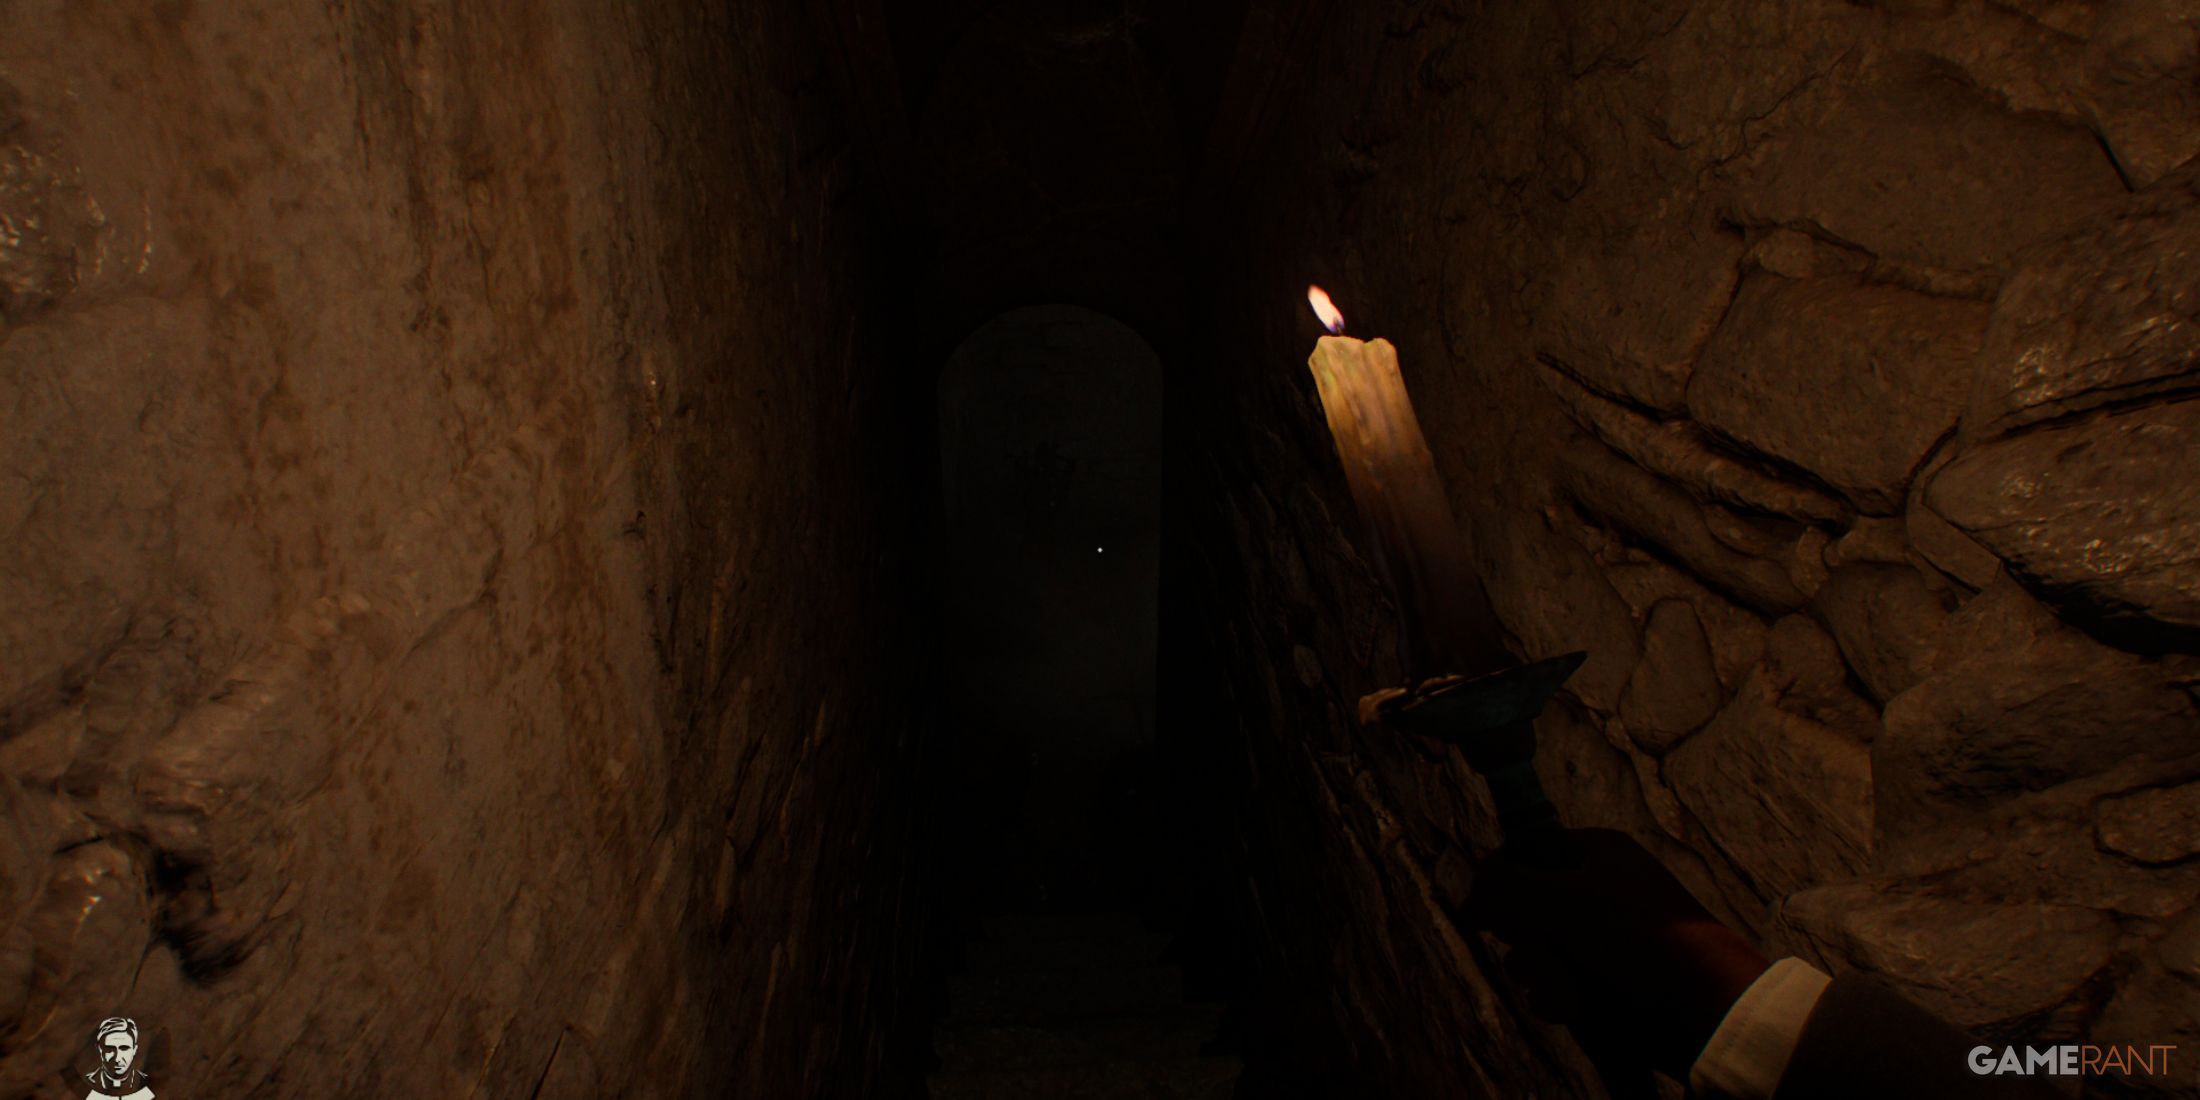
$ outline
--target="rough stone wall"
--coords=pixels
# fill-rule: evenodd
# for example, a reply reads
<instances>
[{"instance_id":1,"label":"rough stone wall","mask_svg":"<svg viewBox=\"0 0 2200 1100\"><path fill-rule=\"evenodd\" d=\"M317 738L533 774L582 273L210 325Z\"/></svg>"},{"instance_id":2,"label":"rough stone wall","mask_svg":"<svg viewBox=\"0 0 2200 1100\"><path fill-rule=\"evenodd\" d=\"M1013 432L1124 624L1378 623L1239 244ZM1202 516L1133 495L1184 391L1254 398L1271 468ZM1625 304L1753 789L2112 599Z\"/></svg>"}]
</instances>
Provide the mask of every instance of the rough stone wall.
<instances>
[{"instance_id":1,"label":"rough stone wall","mask_svg":"<svg viewBox=\"0 0 2200 1100\"><path fill-rule=\"evenodd\" d=\"M889 451L845 205L847 176L799 5L252 3L0 6L0 871L0 1096L80 1096L93 1024L112 1013L140 1020L160 1094L396 1096L893 1095L877 1076L902 974L907 829L881 780L899 772L910 729L882 672L899 626L883 612L900 512L867 495Z\"/></svg>"},{"instance_id":2,"label":"rough stone wall","mask_svg":"<svg viewBox=\"0 0 2200 1100\"><path fill-rule=\"evenodd\" d=\"M1249 762L1240 853L1285 1031L1318 1071L1393 1095L1591 1095L1578 1056L1483 977L1492 953L1439 914L1465 877L1456 851L1494 840L1478 783L1347 722L1352 699L1399 674L1304 364L1316 331L1300 295L1308 279L1328 284L1361 334L1393 339L1469 537L1521 654L1587 649L1592 658L1542 727L1542 769L1567 820L1629 829L1717 911L1779 953L1876 975L1996 1039L2200 1044L2200 641L2200 161L2200 12L2181 2L1615 3L1400 3L1337 7L1309 57L1269 60L1296 73L1273 139L1232 185L1231 282L1216 301L1209 602L1239 727L1223 753ZM2172 1080L2093 1081L2102 1095L2191 1090L2190 1055Z\"/></svg>"}]
</instances>

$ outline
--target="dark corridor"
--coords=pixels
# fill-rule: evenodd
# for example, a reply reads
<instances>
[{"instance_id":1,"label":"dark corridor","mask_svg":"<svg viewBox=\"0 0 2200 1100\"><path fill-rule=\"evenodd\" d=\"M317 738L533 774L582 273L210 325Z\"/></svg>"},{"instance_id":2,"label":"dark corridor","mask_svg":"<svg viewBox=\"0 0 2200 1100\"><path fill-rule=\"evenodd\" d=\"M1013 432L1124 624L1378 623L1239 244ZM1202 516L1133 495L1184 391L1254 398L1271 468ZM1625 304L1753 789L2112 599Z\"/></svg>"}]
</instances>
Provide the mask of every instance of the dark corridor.
<instances>
[{"instance_id":1,"label":"dark corridor","mask_svg":"<svg viewBox=\"0 0 2200 1100\"><path fill-rule=\"evenodd\" d=\"M1151 833L1152 798L1133 780L1150 770L1153 755L1161 482L1161 367L1137 334L1097 313L1065 307L1035 307L1004 314L975 331L952 355L940 385L942 504L940 544L945 615L944 732L958 741L964 781L950 785L987 819L958 850L987 851L1002 891L976 890L973 900L988 906L1087 904L1128 886L1120 839Z\"/></svg>"}]
</instances>

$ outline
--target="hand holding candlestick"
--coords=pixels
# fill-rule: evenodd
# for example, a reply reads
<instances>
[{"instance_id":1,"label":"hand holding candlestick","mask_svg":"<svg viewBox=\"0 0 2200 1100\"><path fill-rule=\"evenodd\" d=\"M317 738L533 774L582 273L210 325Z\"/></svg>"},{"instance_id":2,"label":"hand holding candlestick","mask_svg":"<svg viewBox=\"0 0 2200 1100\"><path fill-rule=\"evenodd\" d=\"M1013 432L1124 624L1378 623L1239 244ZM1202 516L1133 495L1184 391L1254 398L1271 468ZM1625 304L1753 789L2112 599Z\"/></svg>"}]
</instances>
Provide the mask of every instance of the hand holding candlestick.
<instances>
[{"instance_id":1,"label":"hand holding candlestick","mask_svg":"<svg viewBox=\"0 0 2200 1100\"><path fill-rule=\"evenodd\" d=\"M1309 300L1331 334L1320 338L1309 361L1352 496L1372 539L1371 550L1398 606L1403 626L1408 672L1417 686L1382 691L1362 700L1362 718L1458 746L1471 767L1486 778L1508 837L1521 847L1557 860L1558 822L1535 772L1533 720L1584 657L1577 653L1520 666L1502 646L1500 629L1484 588L1467 563L1443 486L1403 385L1395 349L1384 339L1365 342L1342 335L1343 315L1319 287L1309 287Z\"/></svg>"},{"instance_id":2,"label":"hand holding candlestick","mask_svg":"<svg viewBox=\"0 0 2200 1100\"><path fill-rule=\"evenodd\" d=\"M1354 501L1372 536L1371 550L1400 610L1411 686L1374 693L1361 701L1362 719L1458 747L1467 763L1487 781L1507 841L1503 855L1531 866L1561 871L1580 867L1585 854L1562 827L1535 771L1533 721L1586 655L1577 652L1521 666L1502 646L1499 625L1480 581L1467 565L1444 489L1404 388L1394 347L1380 339L1365 343L1342 335L1343 317L1320 287L1309 287L1309 300L1331 334L1320 338L1309 363ZM1614 1096L1648 1096L1646 1079L1605 1071Z\"/></svg>"}]
</instances>

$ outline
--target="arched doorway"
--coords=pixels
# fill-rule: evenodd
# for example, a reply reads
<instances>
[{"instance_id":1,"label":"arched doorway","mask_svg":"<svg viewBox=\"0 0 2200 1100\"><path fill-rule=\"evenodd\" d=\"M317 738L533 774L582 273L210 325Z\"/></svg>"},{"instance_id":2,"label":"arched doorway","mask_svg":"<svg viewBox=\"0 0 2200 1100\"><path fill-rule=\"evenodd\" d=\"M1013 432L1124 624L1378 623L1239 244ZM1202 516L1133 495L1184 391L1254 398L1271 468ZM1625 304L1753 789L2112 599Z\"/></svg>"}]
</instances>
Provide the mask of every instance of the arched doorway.
<instances>
[{"instance_id":1,"label":"arched doorway","mask_svg":"<svg viewBox=\"0 0 2200 1100\"><path fill-rule=\"evenodd\" d=\"M980 326L952 353L939 385L942 486L941 555L949 651L941 656L949 690L947 718L959 752L956 772L965 902L988 908L1041 908L1121 893L1152 821L1141 792L1153 733L1161 472L1161 365L1139 334L1103 313L1058 304L1015 310Z\"/></svg>"}]
</instances>

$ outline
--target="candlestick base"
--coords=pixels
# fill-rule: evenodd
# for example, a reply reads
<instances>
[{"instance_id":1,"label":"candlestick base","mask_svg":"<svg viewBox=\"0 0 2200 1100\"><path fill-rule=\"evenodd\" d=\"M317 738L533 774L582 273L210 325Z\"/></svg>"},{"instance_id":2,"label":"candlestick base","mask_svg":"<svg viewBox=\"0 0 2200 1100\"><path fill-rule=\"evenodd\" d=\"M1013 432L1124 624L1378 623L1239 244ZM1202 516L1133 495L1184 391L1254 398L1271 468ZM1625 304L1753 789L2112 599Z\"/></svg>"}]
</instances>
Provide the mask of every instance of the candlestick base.
<instances>
[{"instance_id":1,"label":"candlestick base","mask_svg":"<svg viewBox=\"0 0 2200 1100\"><path fill-rule=\"evenodd\" d=\"M1532 746L1523 753L1503 752L1482 734L1532 722L1586 659L1586 653L1577 651L1476 677L1450 676L1431 678L1410 692L1378 694L1386 697L1376 706L1379 718L1405 731L1458 745L1478 771L1483 760L1495 767L1533 753Z\"/></svg>"},{"instance_id":2,"label":"candlestick base","mask_svg":"<svg viewBox=\"0 0 2200 1100\"><path fill-rule=\"evenodd\" d=\"M1586 659L1586 653L1574 652L1477 677L1448 676L1427 680L1411 691L1394 689L1368 696L1360 702L1363 720L1374 720L1411 735L1458 748L1469 766L1488 781L1502 826L1510 839L1523 840L1555 832L1560 826L1534 769L1535 741L1533 723L1549 701Z\"/></svg>"}]
</instances>

